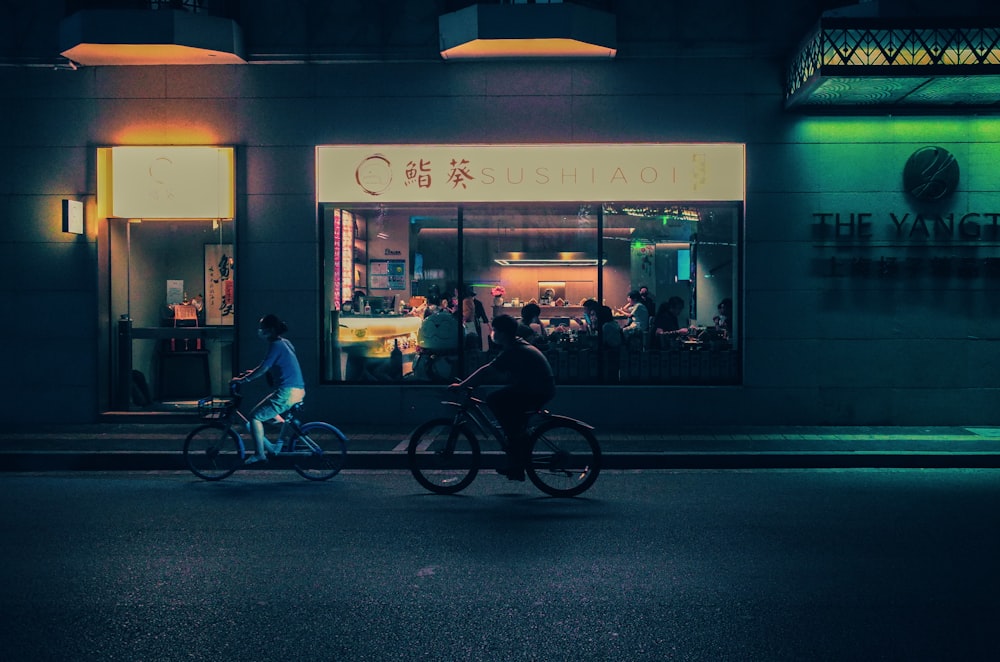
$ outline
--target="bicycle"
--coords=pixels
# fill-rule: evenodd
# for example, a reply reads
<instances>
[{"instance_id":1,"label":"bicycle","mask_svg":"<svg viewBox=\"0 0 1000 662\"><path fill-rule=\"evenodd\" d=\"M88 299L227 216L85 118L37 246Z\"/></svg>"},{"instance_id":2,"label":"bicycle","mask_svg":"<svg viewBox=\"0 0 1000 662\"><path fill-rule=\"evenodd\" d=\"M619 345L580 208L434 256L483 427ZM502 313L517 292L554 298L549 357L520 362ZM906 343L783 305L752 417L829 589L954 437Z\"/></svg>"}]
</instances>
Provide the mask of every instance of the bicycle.
<instances>
[{"instance_id":1,"label":"bicycle","mask_svg":"<svg viewBox=\"0 0 1000 662\"><path fill-rule=\"evenodd\" d=\"M208 412L202 417L209 421L197 427L188 434L183 447L183 454L188 467L196 476L209 481L218 481L231 475L244 464L247 454L242 437L236 427L240 425L245 428L249 421L239 409L242 399L239 383L230 382L231 399L218 402L209 397L199 402L199 409ZM328 480L341 471L346 459L347 438L339 429L325 422L302 422L299 417L303 405L301 401L285 413L279 438L285 441L281 451L271 459L286 465L290 463L296 472L304 478L315 481Z\"/></svg>"},{"instance_id":2,"label":"bicycle","mask_svg":"<svg viewBox=\"0 0 1000 662\"><path fill-rule=\"evenodd\" d=\"M435 418L420 425L412 432L407 446L408 466L415 479L429 491L440 494L455 494L469 486L478 474L481 458L479 439L492 437L504 452L508 451L510 443L506 435L490 413L483 400L473 395L474 388L466 387L458 401L444 400L442 404L458 409L452 418ZM591 487L597 479L601 465L601 451L591 426L581 421L544 410L531 411L526 434L531 456L525 469L527 477L538 489L552 496L566 497L579 495Z\"/></svg>"}]
</instances>

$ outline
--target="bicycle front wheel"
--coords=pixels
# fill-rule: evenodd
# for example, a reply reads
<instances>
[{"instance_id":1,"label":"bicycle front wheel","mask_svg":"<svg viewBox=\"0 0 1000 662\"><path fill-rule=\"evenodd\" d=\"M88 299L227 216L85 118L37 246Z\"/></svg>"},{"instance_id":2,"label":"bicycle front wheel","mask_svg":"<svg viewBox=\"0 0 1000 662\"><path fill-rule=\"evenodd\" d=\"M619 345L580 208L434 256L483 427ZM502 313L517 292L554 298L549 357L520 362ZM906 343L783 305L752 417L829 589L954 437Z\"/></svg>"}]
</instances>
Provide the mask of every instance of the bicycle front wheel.
<instances>
[{"instance_id":1,"label":"bicycle front wheel","mask_svg":"<svg viewBox=\"0 0 1000 662\"><path fill-rule=\"evenodd\" d=\"M345 463L347 454L347 438L337 427L321 422L311 422L302 425L300 435L295 439L291 450L294 470L307 480L322 481L331 478L341 471Z\"/></svg>"},{"instance_id":2,"label":"bicycle front wheel","mask_svg":"<svg viewBox=\"0 0 1000 662\"><path fill-rule=\"evenodd\" d=\"M601 464L601 452L595 436L588 427L569 420L555 419L542 423L530 436L531 456L526 471L528 477L534 485L547 494L564 497L579 495L591 487L597 479Z\"/></svg>"},{"instance_id":3,"label":"bicycle front wheel","mask_svg":"<svg viewBox=\"0 0 1000 662\"><path fill-rule=\"evenodd\" d=\"M229 426L219 423L201 425L191 432L186 439L183 448L183 455L188 468L197 476L208 481L216 481L230 476L243 463L243 449L239 435Z\"/></svg>"},{"instance_id":4,"label":"bicycle front wheel","mask_svg":"<svg viewBox=\"0 0 1000 662\"><path fill-rule=\"evenodd\" d=\"M411 435L407 449L409 469L417 482L432 492L440 494L455 494L470 485L478 474L480 451L478 441L468 429L456 425L452 419L435 419L422 424Z\"/></svg>"}]
</instances>

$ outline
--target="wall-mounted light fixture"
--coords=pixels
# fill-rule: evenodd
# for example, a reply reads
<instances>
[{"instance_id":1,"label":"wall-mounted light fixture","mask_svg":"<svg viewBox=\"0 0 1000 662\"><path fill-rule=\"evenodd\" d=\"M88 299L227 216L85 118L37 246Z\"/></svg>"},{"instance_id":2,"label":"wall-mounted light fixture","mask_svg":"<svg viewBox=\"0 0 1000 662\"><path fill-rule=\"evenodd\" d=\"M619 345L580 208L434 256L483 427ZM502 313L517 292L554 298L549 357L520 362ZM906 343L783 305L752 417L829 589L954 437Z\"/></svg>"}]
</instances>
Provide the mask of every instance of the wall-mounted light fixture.
<instances>
[{"instance_id":1,"label":"wall-mounted light fixture","mask_svg":"<svg viewBox=\"0 0 1000 662\"><path fill-rule=\"evenodd\" d=\"M64 199L62 202L62 232L76 234L80 235L84 233L84 219L83 202L75 200Z\"/></svg>"}]
</instances>

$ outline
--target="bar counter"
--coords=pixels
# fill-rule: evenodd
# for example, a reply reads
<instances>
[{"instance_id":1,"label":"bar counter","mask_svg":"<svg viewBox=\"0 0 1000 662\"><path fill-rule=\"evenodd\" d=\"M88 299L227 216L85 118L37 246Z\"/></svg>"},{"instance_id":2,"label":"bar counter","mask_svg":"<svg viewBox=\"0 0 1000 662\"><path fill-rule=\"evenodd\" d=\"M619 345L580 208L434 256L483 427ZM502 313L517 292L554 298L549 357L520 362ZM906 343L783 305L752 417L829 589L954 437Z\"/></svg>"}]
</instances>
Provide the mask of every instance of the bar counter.
<instances>
[{"instance_id":1,"label":"bar counter","mask_svg":"<svg viewBox=\"0 0 1000 662\"><path fill-rule=\"evenodd\" d=\"M340 314L339 321L338 342L341 348L358 347L367 347L366 355L373 358L388 357L398 339L400 348L404 354L415 352L417 336L422 322L421 318L410 315L388 314L367 315L359 314Z\"/></svg>"}]
</instances>

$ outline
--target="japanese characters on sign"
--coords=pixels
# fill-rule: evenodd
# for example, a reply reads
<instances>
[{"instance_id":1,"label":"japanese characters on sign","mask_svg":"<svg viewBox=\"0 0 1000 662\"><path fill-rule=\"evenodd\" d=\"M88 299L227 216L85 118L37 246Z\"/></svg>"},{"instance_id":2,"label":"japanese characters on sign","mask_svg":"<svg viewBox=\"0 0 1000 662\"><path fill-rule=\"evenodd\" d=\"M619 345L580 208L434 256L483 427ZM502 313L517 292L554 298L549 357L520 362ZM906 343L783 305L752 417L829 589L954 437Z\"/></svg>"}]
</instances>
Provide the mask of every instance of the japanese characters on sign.
<instances>
[{"instance_id":1,"label":"japanese characters on sign","mask_svg":"<svg viewBox=\"0 0 1000 662\"><path fill-rule=\"evenodd\" d=\"M626 201L743 201L745 180L745 150L743 144L674 144L576 145L411 145L322 146L317 148L318 201L339 203L390 202L484 202L599 200L603 202Z\"/></svg>"}]
</instances>

